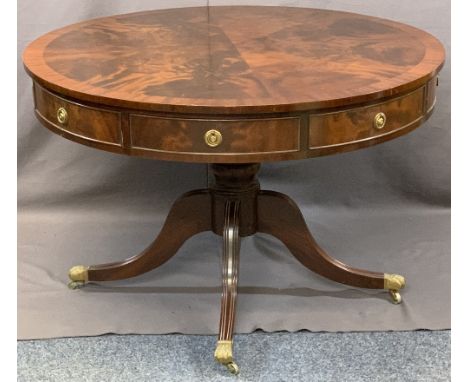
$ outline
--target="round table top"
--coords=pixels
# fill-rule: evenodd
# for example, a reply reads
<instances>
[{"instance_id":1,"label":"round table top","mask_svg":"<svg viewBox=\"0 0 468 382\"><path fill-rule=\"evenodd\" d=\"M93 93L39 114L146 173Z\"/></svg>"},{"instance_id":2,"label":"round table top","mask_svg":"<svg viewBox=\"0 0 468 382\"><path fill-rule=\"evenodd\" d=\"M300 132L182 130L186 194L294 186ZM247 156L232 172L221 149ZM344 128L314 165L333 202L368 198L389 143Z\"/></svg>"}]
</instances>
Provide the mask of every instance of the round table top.
<instances>
[{"instance_id":1,"label":"round table top","mask_svg":"<svg viewBox=\"0 0 468 382\"><path fill-rule=\"evenodd\" d=\"M285 7L222 6L172 9L142 12L101 18L78 23L46 34L31 43L24 52L23 58L26 70L42 86L54 92L83 101L132 109L164 112L230 114L284 112L342 107L360 103L372 102L406 93L424 84L440 70L444 60L444 49L438 40L429 34L414 27L384 19L338 11Z\"/></svg>"}]
</instances>

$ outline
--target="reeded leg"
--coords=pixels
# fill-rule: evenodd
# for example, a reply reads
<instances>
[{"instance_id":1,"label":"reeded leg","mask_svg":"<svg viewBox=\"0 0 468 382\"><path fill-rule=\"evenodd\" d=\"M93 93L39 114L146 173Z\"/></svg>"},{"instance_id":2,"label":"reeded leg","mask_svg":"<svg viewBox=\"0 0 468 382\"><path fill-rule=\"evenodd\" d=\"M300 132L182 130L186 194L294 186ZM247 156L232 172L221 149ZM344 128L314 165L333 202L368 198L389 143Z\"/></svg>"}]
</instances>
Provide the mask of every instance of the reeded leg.
<instances>
[{"instance_id":1,"label":"reeded leg","mask_svg":"<svg viewBox=\"0 0 468 382\"><path fill-rule=\"evenodd\" d=\"M237 292L240 242L239 235L239 201L235 200L228 200L225 205L225 219L223 235L223 262L222 281L223 285L219 333L217 345L214 355L217 361L226 366L231 373L238 374L239 368L233 360L233 352L232 348L233 344L233 330L235 319L235 312Z\"/></svg>"},{"instance_id":2,"label":"reeded leg","mask_svg":"<svg viewBox=\"0 0 468 382\"><path fill-rule=\"evenodd\" d=\"M172 257L187 239L198 233L211 230L211 197L208 190L197 190L182 195L173 205L157 238L142 253L120 262L89 266L76 266L70 269L69 274L71 281L69 285L73 290L91 281L105 281L125 279L145 273L163 264Z\"/></svg>"},{"instance_id":3,"label":"reeded leg","mask_svg":"<svg viewBox=\"0 0 468 382\"><path fill-rule=\"evenodd\" d=\"M404 276L372 272L351 267L327 255L324 250L320 248L310 233L303 217L298 207L290 198L283 194L271 191L260 191L258 198L258 231L272 235L281 240L295 257L307 268L327 278L337 282L357 287L377 289L388 289L394 303L401 303L401 297L398 291L405 286Z\"/></svg>"}]
</instances>

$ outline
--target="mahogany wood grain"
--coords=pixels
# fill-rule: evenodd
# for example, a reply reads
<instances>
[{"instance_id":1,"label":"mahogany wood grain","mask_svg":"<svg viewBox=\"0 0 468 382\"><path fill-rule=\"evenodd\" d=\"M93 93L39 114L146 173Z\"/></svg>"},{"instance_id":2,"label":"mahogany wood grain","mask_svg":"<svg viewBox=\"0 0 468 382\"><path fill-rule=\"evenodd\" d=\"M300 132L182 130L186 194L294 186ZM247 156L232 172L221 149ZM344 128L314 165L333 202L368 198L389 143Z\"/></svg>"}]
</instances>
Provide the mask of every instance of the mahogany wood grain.
<instances>
[{"instance_id":1,"label":"mahogany wood grain","mask_svg":"<svg viewBox=\"0 0 468 382\"><path fill-rule=\"evenodd\" d=\"M429 117L434 107L436 78L425 86L406 95L376 104L348 109L331 111L323 113L293 113L281 114L265 118L260 115L221 119L214 117L184 118L162 114L135 114L128 111L78 103L53 94L36 83L34 87L36 114L40 121L51 130L71 140L97 148L114 152L157 159L212 163L246 163L264 161L299 159L342 152L373 145L404 134L416 128ZM214 128L221 132L223 139L219 147L209 147L204 141L205 132ZM375 114L381 111L387 114L387 122L383 130L377 130L373 125ZM69 112L69 121L65 124L57 123L57 114L58 107L63 107Z\"/></svg>"},{"instance_id":2,"label":"mahogany wood grain","mask_svg":"<svg viewBox=\"0 0 468 382\"><path fill-rule=\"evenodd\" d=\"M121 114L119 111L109 110L82 105L75 103L55 95L35 84L34 91L35 108L39 118L51 125L57 130L75 137L100 143L121 146L122 139L120 122L121 118ZM57 119L57 110L62 107L68 112L68 119L66 123L60 123Z\"/></svg>"},{"instance_id":3,"label":"mahogany wood grain","mask_svg":"<svg viewBox=\"0 0 468 382\"><path fill-rule=\"evenodd\" d=\"M241 236L248 236L259 232L272 235L282 241L291 252L304 266L321 275L337 282L358 287L383 289L383 273L372 272L350 267L326 254L318 245L310 233L298 207L288 196L276 192L260 190L256 176L259 169L259 164L246 164L244 165L214 165L216 183L211 189L193 191L183 195L174 204L159 235L151 245L140 254L120 262L90 266L88 273L88 281L107 281L124 279L137 276L161 265L171 258L186 240L197 233L210 230L224 237L224 267L234 255L237 260ZM223 292L223 309L221 325L225 337L231 335L234 317L235 293L230 289Z\"/></svg>"},{"instance_id":4,"label":"mahogany wood grain","mask_svg":"<svg viewBox=\"0 0 468 382\"><path fill-rule=\"evenodd\" d=\"M183 195L174 203L158 236L150 246L141 253L123 261L119 262L91 266L88 271L88 281L104 281L119 280L137 276L147 272L163 264L175 255L184 242L192 236L201 232L211 230L211 198L210 193L206 190L199 190L189 192Z\"/></svg>"},{"instance_id":5,"label":"mahogany wood grain","mask_svg":"<svg viewBox=\"0 0 468 382\"><path fill-rule=\"evenodd\" d=\"M260 168L260 164L236 164L232 165L218 164L210 165L215 178L215 182L210 189L212 194L212 231L219 235L223 235L225 224L225 213L224 208L227 202L235 200L239 201L239 226L238 230L240 236L249 236L253 234L257 231L257 196L260 186L257 178L257 174Z\"/></svg>"},{"instance_id":6,"label":"mahogany wood grain","mask_svg":"<svg viewBox=\"0 0 468 382\"><path fill-rule=\"evenodd\" d=\"M222 291L221 308L218 341L231 341L233 337L234 329L237 297L239 265L240 240L239 233L239 200L227 200L225 207L225 217L223 233L222 282Z\"/></svg>"},{"instance_id":7,"label":"mahogany wood grain","mask_svg":"<svg viewBox=\"0 0 468 382\"><path fill-rule=\"evenodd\" d=\"M384 289L384 274L350 267L336 259L329 256L316 242L310 233L305 221L297 205L286 195L271 191L260 191L258 198L258 232L269 234L279 239L304 266L316 273L327 278L340 283L363 288Z\"/></svg>"},{"instance_id":8,"label":"mahogany wood grain","mask_svg":"<svg viewBox=\"0 0 468 382\"><path fill-rule=\"evenodd\" d=\"M221 120L205 119L170 118L130 114L130 124L132 145L133 149L143 149L178 153L209 154L221 154L230 155L263 153L270 154L299 151L300 120L298 117L262 119L227 119ZM216 128L222 135L222 143L216 147L210 147L205 142L204 136L207 131Z\"/></svg>"},{"instance_id":9,"label":"mahogany wood grain","mask_svg":"<svg viewBox=\"0 0 468 382\"><path fill-rule=\"evenodd\" d=\"M413 130L429 117L434 106L436 77L444 62L444 49L434 37L420 30L397 22L344 12L282 7L205 7L150 11L91 20L50 32L31 43L23 53L24 66L35 82L36 114L43 125L66 138L92 147L124 154L166 160L209 163L246 163L301 159L353 150L386 141ZM218 147L210 147L204 143L204 132L217 129L224 139ZM380 131L373 128L373 119L378 110L388 114L387 126ZM56 108L63 106L68 110L70 118L68 124L57 124Z\"/></svg>"},{"instance_id":10,"label":"mahogany wood grain","mask_svg":"<svg viewBox=\"0 0 468 382\"><path fill-rule=\"evenodd\" d=\"M420 88L408 95L380 104L336 112L321 114L311 114L309 118L309 148L312 150L318 150L339 145L354 144L377 137L386 135L394 132L399 129L404 129L413 124L420 122L424 114L424 88ZM382 129L377 129L374 125L374 118L380 111L386 114L386 123Z\"/></svg>"},{"instance_id":11,"label":"mahogany wood grain","mask_svg":"<svg viewBox=\"0 0 468 382\"><path fill-rule=\"evenodd\" d=\"M283 112L345 106L396 96L422 86L440 70L444 60L444 49L438 40L422 30L393 21L357 14L328 10L280 7L227 6L188 8L148 11L89 20L53 31L32 42L24 52L23 59L26 69L36 81L57 92L80 100L132 109L186 113L237 114Z\"/></svg>"}]
</instances>

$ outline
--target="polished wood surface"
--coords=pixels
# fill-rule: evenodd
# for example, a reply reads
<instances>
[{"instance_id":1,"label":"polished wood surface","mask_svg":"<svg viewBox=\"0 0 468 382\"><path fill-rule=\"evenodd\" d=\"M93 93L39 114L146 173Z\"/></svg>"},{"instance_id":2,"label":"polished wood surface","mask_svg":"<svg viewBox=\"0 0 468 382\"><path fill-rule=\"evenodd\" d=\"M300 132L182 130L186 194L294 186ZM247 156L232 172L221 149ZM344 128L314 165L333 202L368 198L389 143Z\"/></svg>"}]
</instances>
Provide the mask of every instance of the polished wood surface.
<instances>
[{"instance_id":1,"label":"polished wood surface","mask_svg":"<svg viewBox=\"0 0 468 382\"><path fill-rule=\"evenodd\" d=\"M215 182L211 187L212 197L212 231L219 235L223 235L225 226L225 214L224 207L230 200L235 199L240 201L239 212L239 236L249 236L257 232L257 196L260 186L257 176L260 166L259 164L236 164L232 165L214 164L211 167Z\"/></svg>"},{"instance_id":2,"label":"polished wood surface","mask_svg":"<svg viewBox=\"0 0 468 382\"><path fill-rule=\"evenodd\" d=\"M233 337L238 283L240 245L239 228L239 212L240 200L233 199L226 202L225 209L225 219L223 233L223 244L222 277L223 284L222 287L222 293L220 322L218 340L223 341L231 341Z\"/></svg>"},{"instance_id":3,"label":"polished wood surface","mask_svg":"<svg viewBox=\"0 0 468 382\"><path fill-rule=\"evenodd\" d=\"M396 22L363 15L326 10L280 7L233 7L229 6L169 9L114 16L86 21L48 33L30 44L23 56L25 66L32 76L46 87L77 99L127 108L188 113L217 113L276 112L346 106L354 103L371 101L398 94L425 84L440 68L444 59L444 50L438 40L421 30Z\"/></svg>"},{"instance_id":4,"label":"polished wood surface","mask_svg":"<svg viewBox=\"0 0 468 382\"><path fill-rule=\"evenodd\" d=\"M256 176L260 166L256 164L228 165L215 164L212 169L215 174L215 183L208 189L191 191L181 196L173 205L161 231L153 243L140 254L120 262L89 266L87 282L118 280L138 276L163 264L171 258L188 238L201 232L210 231L224 238L223 276L224 290L222 311L227 316L221 318L222 340L232 339L232 333L237 285L238 260L241 236L249 236L259 232L268 234L278 238L303 265L320 275L341 283L358 287L378 289L384 289L384 274L353 268L329 256L316 242L308 230L307 225L297 205L287 196L278 192L261 190ZM234 278L228 283L227 278Z\"/></svg>"},{"instance_id":5,"label":"polished wood surface","mask_svg":"<svg viewBox=\"0 0 468 382\"><path fill-rule=\"evenodd\" d=\"M97 142L104 145L111 145L121 147L122 140L121 117L121 113L113 110L107 110L102 108L82 105L69 101L50 92L36 85L34 88L34 96L36 115L40 120L53 125L60 132L82 139ZM57 118L57 112L59 108L63 108L68 112L68 117L66 123L60 123Z\"/></svg>"},{"instance_id":6,"label":"polished wood surface","mask_svg":"<svg viewBox=\"0 0 468 382\"><path fill-rule=\"evenodd\" d=\"M318 153L330 150L346 149L350 144L355 145L362 144L375 138L384 138L388 135L390 136L397 135L399 131L404 131L419 125L422 119L432 111L433 103L426 110L425 108L425 88L420 88L407 95L399 97L383 103L342 111L319 114L309 114L309 150ZM386 122L383 128L377 129L374 125L374 117L382 111L386 117Z\"/></svg>"},{"instance_id":7,"label":"polished wood surface","mask_svg":"<svg viewBox=\"0 0 468 382\"><path fill-rule=\"evenodd\" d=\"M42 124L54 132L73 141L103 150L130 155L177 161L215 163L244 163L266 161L300 159L342 152L370 146L399 136L411 131L422 124L433 112L435 101L435 79L408 94L375 104L342 110L304 113L292 113L269 115L248 115L243 117L197 116L188 116L143 112L135 113L120 109L79 103L53 93L36 83L34 87L36 116ZM222 143L214 148L205 143L205 132L216 129L222 136ZM383 111L388 119L383 129L375 129L374 116ZM57 110L63 107L69 114L67 122L62 123L57 120Z\"/></svg>"},{"instance_id":8,"label":"polished wood surface","mask_svg":"<svg viewBox=\"0 0 468 382\"><path fill-rule=\"evenodd\" d=\"M286 195L272 191L261 191L256 187L247 192L248 187L231 188L230 194L217 190L226 190L226 185L215 184L211 190L199 190L186 193L175 202L160 233L153 243L140 254L120 262L91 266L88 271L88 281L107 281L124 279L137 276L160 266L170 259L187 239L201 232L211 230L224 238L223 277L223 287L222 310L220 340L232 340L237 283L238 261L240 242L240 226L247 236L260 232L274 236L279 239L302 264L314 272L337 282L358 287L383 289L383 273L371 272L350 267L326 254L318 245L308 230L307 225L297 205ZM238 179L229 178L228 173L233 171L229 167L217 166L218 178L227 179L233 185L240 179L245 179L245 173L258 172L259 166L246 164L244 168L237 167ZM227 281L227 276L234 277L235 285ZM241 207L244 211L242 219Z\"/></svg>"},{"instance_id":9,"label":"polished wood surface","mask_svg":"<svg viewBox=\"0 0 468 382\"><path fill-rule=\"evenodd\" d=\"M222 154L228 151L229 155L262 153L269 154L295 152L299 151L300 121L299 117L232 120L226 119L211 120L207 119L172 118L143 115L130 115L130 125L132 148L139 150L152 150L170 153L191 153L200 155L207 154ZM218 147L211 147L206 144L204 138L205 131L216 129L221 133L223 142Z\"/></svg>"},{"instance_id":10,"label":"polished wood surface","mask_svg":"<svg viewBox=\"0 0 468 382\"><path fill-rule=\"evenodd\" d=\"M123 261L105 264L90 266L88 270L88 281L106 281L126 279L140 275L160 266L174 256L186 240L195 235L202 232L211 230L211 220L210 216L211 206L211 197L208 190L199 190L189 192L181 196L173 205L159 234L155 240L141 253Z\"/></svg>"},{"instance_id":11,"label":"polished wood surface","mask_svg":"<svg viewBox=\"0 0 468 382\"><path fill-rule=\"evenodd\" d=\"M299 208L288 196L274 191L261 191L258 196L258 232L269 234L279 239L302 264L312 271L334 281L356 287L380 289L384 288L384 273L372 272L351 267L328 255L317 243L310 232Z\"/></svg>"},{"instance_id":12,"label":"polished wood surface","mask_svg":"<svg viewBox=\"0 0 468 382\"><path fill-rule=\"evenodd\" d=\"M434 37L413 27L387 20L344 12L282 7L206 7L151 11L90 20L48 33L30 44L23 54L25 68L34 80L36 115L45 126L64 137L96 148L124 154L167 160L213 163L242 163L299 159L352 150L392 139L416 128L431 114L435 101L436 76L444 61L444 49ZM204 134L213 128L221 134L222 142L216 146L206 145ZM377 112L384 112L388 118L384 129L376 129L373 122ZM61 106L69 112L68 122L57 122L56 113Z\"/></svg>"}]
</instances>

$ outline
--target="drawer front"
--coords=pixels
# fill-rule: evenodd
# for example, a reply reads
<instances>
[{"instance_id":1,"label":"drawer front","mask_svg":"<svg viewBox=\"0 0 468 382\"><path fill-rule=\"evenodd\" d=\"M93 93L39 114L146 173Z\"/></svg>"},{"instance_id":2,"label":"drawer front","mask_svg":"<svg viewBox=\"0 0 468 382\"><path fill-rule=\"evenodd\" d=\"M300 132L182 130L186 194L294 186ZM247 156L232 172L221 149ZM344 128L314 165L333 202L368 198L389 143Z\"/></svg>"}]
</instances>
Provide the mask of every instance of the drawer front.
<instances>
[{"instance_id":1,"label":"drawer front","mask_svg":"<svg viewBox=\"0 0 468 382\"><path fill-rule=\"evenodd\" d=\"M83 139L121 146L122 139L121 126L120 122L121 120L120 112L116 112L77 104L73 102L66 100L51 93L35 83L34 88L35 104L36 112L45 120L56 128Z\"/></svg>"},{"instance_id":2,"label":"drawer front","mask_svg":"<svg viewBox=\"0 0 468 382\"><path fill-rule=\"evenodd\" d=\"M354 143L385 135L397 130L402 129L421 120L424 114L424 87L419 89L405 96L388 102L370 106L346 110L334 113L320 114L311 114L309 117L309 149L317 149ZM382 120L384 123L382 127Z\"/></svg>"},{"instance_id":3,"label":"drawer front","mask_svg":"<svg viewBox=\"0 0 468 382\"><path fill-rule=\"evenodd\" d=\"M217 120L166 118L154 116L130 114L131 147L137 149L143 149L163 152L203 154L248 154L293 152L299 150L300 117L269 119ZM210 134L214 135L212 144L210 144Z\"/></svg>"}]
</instances>

